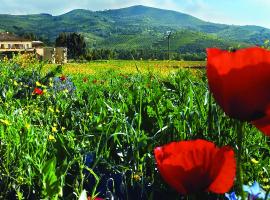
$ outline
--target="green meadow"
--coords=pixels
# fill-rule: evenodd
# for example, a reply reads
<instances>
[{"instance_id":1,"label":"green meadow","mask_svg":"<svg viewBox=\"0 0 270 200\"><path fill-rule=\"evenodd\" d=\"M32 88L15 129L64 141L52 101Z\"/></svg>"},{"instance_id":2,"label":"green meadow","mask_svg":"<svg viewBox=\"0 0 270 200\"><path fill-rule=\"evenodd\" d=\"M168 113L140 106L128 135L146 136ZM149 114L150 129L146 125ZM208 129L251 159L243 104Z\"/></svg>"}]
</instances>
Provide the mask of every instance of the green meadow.
<instances>
[{"instance_id":1,"label":"green meadow","mask_svg":"<svg viewBox=\"0 0 270 200\"><path fill-rule=\"evenodd\" d=\"M60 66L40 63L34 60L22 62L16 59L0 61L0 143L0 199L62 199L66 200L77 199L85 189L88 196L96 196L104 198L112 196L116 199L181 199L180 195L166 184L158 172L153 153L154 148L175 141L201 138L213 142L219 146L230 145L236 150L236 122L226 116L209 93L204 66L206 62L171 61L98 61L86 63L71 63ZM245 185L257 180L266 191L270 189L270 158L269 139L249 124L244 124L243 176ZM209 194L207 199L225 199L225 195ZM33 92L35 88L40 88L42 93Z\"/></svg>"}]
</instances>

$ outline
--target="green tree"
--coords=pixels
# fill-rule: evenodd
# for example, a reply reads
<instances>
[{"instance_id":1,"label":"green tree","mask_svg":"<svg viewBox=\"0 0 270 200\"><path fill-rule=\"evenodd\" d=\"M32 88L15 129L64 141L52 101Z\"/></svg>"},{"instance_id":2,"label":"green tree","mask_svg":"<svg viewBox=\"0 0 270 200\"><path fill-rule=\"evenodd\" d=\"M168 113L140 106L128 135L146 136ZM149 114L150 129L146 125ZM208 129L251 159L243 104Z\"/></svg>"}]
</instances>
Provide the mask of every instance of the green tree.
<instances>
[{"instance_id":1,"label":"green tree","mask_svg":"<svg viewBox=\"0 0 270 200\"><path fill-rule=\"evenodd\" d=\"M67 47L68 57L69 58L73 59L77 59L84 58L86 54L86 43L84 38L81 34L75 33L60 33L58 37L56 38L55 45L57 47Z\"/></svg>"}]
</instances>

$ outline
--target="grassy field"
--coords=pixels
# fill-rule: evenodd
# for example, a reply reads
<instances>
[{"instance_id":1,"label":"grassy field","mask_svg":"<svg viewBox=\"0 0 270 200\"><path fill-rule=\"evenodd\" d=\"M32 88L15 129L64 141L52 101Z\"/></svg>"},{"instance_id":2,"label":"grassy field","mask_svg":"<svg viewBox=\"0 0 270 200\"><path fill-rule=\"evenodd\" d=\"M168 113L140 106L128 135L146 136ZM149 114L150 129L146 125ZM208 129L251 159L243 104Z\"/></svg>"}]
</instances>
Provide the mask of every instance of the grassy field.
<instances>
[{"instance_id":1,"label":"grassy field","mask_svg":"<svg viewBox=\"0 0 270 200\"><path fill-rule=\"evenodd\" d=\"M124 74L130 74L139 73L146 74L148 73L157 74L162 77L167 77L169 74L177 72L180 68L199 68L197 67L203 68L205 65L205 61L138 61L116 60L103 61L92 61L88 63L70 63L63 65L63 74L82 74L87 75L102 74L105 72L112 71ZM56 65L45 65L44 71L46 72L52 69Z\"/></svg>"},{"instance_id":2,"label":"grassy field","mask_svg":"<svg viewBox=\"0 0 270 200\"><path fill-rule=\"evenodd\" d=\"M23 62L18 59L8 61L0 61L1 76L0 87L0 199L62 199L67 200L78 199L83 190L87 191L88 196L111 197L128 200L167 199L188 199L188 196L181 196L164 182L157 170L153 153L154 148L168 143L172 141L176 141L200 138L215 142L218 146L229 145L237 150L236 141L235 121L229 119L217 105L209 93L205 71L185 68L185 67L205 65L205 62L149 61L99 61L82 64L70 63L57 70L51 65L44 66L40 63L30 60ZM257 180L266 191L270 188L270 158L269 139L249 124L244 124L245 137L244 142L244 152L242 156L244 183L248 184ZM225 196L207 193L207 199L225 199ZM237 188L233 186L232 191Z\"/></svg>"}]
</instances>

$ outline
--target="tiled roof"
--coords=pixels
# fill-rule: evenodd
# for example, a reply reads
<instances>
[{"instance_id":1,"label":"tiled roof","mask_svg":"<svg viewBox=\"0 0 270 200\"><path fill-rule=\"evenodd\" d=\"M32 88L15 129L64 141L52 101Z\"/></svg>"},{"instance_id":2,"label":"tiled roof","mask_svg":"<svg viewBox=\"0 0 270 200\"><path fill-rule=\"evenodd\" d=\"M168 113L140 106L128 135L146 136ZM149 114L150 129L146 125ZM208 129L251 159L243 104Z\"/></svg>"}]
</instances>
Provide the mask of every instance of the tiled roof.
<instances>
[{"instance_id":1,"label":"tiled roof","mask_svg":"<svg viewBox=\"0 0 270 200\"><path fill-rule=\"evenodd\" d=\"M30 39L26 39L15 35L10 33L5 32L1 32L3 33L0 33L0 42L3 41L31 41Z\"/></svg>"}]
</instances>

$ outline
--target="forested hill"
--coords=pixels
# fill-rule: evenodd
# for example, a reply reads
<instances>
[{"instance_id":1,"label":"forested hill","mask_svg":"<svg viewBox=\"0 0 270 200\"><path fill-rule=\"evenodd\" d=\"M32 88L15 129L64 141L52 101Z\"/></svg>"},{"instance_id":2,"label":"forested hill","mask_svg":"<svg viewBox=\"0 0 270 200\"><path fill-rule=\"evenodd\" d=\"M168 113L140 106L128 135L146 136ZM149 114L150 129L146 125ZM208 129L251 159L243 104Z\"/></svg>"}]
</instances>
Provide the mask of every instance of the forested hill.
<instances>
[{"instance_id":1,"label":"forested hill","mask_svg":"<svg viewBox=\"0 0 270 200\"><path fill-rule=\"evenodd\" d=\"M165 33L171 30L173 34L172 41L172 48L176 50L183 49L190 51L197 51L206 47L213 46L226 47L238 44L247 45L258 44L262 44L265 40L270 38L270 30L266 28L255 26L236 26L212 23L204 21L189 15L174 11L160 9L142 6L134 6L130 7L112 10L98 11L94 11L78 9L59 16L53 16L49 14L21 15L0 15L0 31L6 31L13 32L20 35L27 33L32 33L52 43L60 32L78 32L84 35L87 41L89 47L103 48L103 47L124 49L129 48L166 48L166 37Z\"/></svg>"}]
</instances>

